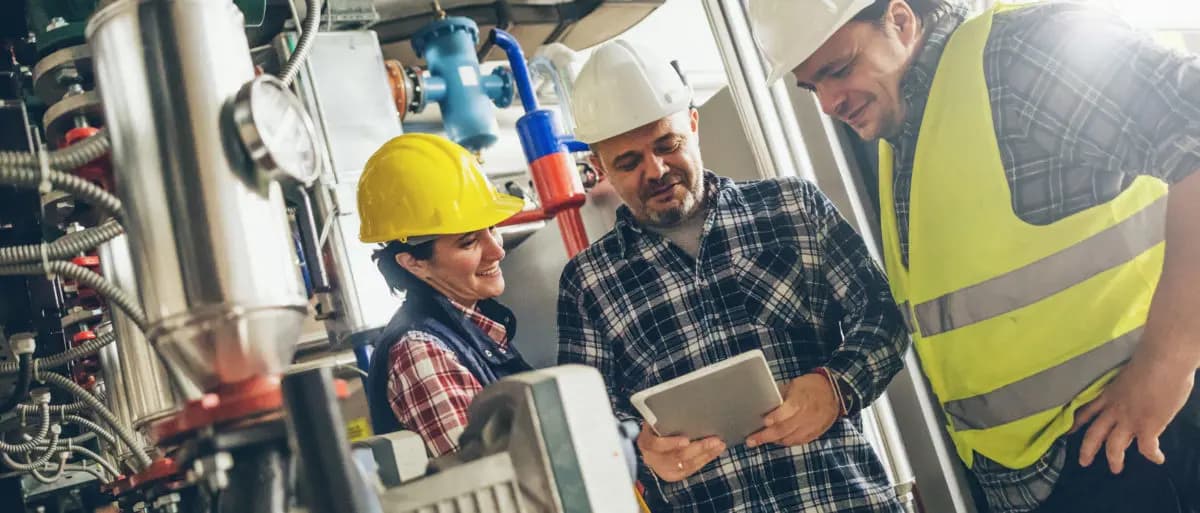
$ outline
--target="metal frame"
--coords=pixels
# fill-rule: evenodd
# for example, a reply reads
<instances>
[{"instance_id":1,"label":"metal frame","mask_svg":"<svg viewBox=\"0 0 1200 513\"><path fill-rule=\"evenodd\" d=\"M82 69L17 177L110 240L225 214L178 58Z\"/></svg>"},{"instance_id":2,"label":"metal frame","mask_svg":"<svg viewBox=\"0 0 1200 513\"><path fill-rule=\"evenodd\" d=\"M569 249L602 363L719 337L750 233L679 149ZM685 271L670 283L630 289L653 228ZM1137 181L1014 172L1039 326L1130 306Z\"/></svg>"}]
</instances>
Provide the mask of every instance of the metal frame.
<instances>
[{"instance_id":1,"label":"metal frame","mask_svg":"<svg viewBox=\"0 0 1200 513\"><path fill-rule=\"evenodd\" d=\"M760 175L764 178L798 176L815 181L812 164L805 152L799 150L805 146L784 84L778 83L773 87L766 84L764 67L752 37L744 9L739 0L703 0L703 5L724 64L735 106L749 141Z\"/></svg>"}]
</instances>

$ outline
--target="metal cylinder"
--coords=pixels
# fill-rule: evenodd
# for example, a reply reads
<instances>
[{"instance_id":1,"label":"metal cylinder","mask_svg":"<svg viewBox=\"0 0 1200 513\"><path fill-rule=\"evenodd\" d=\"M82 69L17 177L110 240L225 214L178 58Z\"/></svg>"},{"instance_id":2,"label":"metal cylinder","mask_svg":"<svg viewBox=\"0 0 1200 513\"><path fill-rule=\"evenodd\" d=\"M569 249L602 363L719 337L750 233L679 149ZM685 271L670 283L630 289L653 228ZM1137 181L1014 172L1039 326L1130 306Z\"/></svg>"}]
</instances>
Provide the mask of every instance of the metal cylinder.
<instances>
[{"instance_id":1,"label":"metal cylinder","mask_svg":"<svg viewBox=\"0 0 1200 513\"><path fill-rule=\"evenodd\" d=\"M250 164L237 156L233 127L223 124L222 108L254 74L240 11L228 0L118 0L94 14L86 29L111 137L118 192L125 206L125 220L141 299L149 320L148 338L171 369L206 390L265 374L278 374L290 363L307 306L294 256L279 184L258 181Z\"/></svg>"},{"instance_id":2,"label":"metal cylinder","mask_svg":"<svg viewBox=\"0 0 1200 513\"><path fill-rule=\"evenodd\" d=\"M120 422L126 425L132 425L132 417L129 406L126 376L120 361L115 344L110 344L100 350L97 355L100 361L104 390L105 405L109 408ZM124 456L128 451L128 446L119 440L112 444L105 444L105 450L111 454L119 456L124 460Z\"/></svg>"},{"instance_id":3,"label":"metal cylinder","mask_svg":"<svg viewBox=\"0 0 1200 513\"><path fill-rule=\"evenodd\" d=\"M101 352L102 363L109 395L110 408L120 408L129 411L130 425L139 430L148 423L159 419L173 412L179 407L169 375L148 341L138 327L120 309L109 309L113 327L118 341ZM101 246L98 250L104 276L124 290L136 290L137 282L126 236L122 235ZM121 376L111 376L109 370L115 364Z\"/></svg>"},{"instance_id":4,"label":"metal cylinder","mask_svg":"<svg viewBox=\"0 0 1200 513\"><path fill-rule=\"evenodd\" d=\"M334 389L332 374L328 366L294 373L284 377L281 383L286 406L289 432L301 460L302 471L310 490L322 490L308 495L308 508L315 513L381 513L382 509L378 498L367 486L350 453L350 446L345 433L344 423Z\"/></svg>"}]
</instances>

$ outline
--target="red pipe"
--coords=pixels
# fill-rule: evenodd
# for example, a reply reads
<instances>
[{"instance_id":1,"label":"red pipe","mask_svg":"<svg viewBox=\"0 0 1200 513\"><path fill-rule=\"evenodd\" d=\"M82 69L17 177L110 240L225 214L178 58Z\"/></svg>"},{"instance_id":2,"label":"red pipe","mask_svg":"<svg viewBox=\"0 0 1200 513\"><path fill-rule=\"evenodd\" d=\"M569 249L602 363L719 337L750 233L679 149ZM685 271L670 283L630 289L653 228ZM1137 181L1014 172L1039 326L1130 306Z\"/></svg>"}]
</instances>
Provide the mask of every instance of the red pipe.
<instances>
[{"instance_id":1,"label":"red pipe","mask_svg":"<svg viewBox=\"0 0 1200 513\"><path fill-rule=\"evenodd\" d=\"M588 246L589 241L581 215L578 208L570 208L561 210L555 215L548 215L543 209L539 209L519 212L505 221L501 222L498 226L510 226L553 219L557 220L568 258L573 257Z\"/></svg>"},{"instance_id":2,"label":"red pipe","mask_svg":"<svg viewBox=\"0 0 1200 513\"><path fill-rule=\"evenodd\" d=\"M548 221L554 217L546 213L543 209L539 209L519 212L511 217L501 222L498 226L509 226L535 222L540 221Z\"/></svg>"},{"instance_id":3,"label":"red pipe","mask_svg":"<svg viewBox=\"0 0 1200 513\"><path fill-rule=\"evenodd\" d=\"M572 258L587 247L589 242L584 224L578 208L571 208L560 211L556 217L568 257Z\"/></svg>"}]
</instances>

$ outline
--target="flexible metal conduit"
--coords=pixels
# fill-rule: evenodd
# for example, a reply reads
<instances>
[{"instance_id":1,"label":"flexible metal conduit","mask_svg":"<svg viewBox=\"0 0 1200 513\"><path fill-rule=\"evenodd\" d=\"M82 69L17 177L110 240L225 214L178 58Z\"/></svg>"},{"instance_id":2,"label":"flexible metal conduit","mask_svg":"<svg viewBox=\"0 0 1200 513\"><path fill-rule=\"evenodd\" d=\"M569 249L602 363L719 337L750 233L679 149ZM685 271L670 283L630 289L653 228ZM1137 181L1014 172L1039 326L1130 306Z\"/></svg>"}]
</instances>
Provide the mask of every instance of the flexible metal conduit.
<instances>
[{"instance_id":1,"label":"flexible metal conduit","mask_svg":"<svg viewBox=\"0 0 1200 513\"><path fill-rule=\"evenodd\" d=\"M102 129L94 135L79 143L62 149L46 152L45 157L50 167L55 169L66 170L78 168L102 156L110 150L110 144L106 129ZM0 151L0 167L9 168L29 168L36 169L40 168L40 157L38 153L4 151Z\"/></svg>"},{"instance_id":2,"label":"flexible metal conduit","mask_svg":"<svg viewBox=\"0 0 1200 513\"><path fill-rule=\"evenodd\" d=\"M146 328L146 315L141 307L131 294L117 286L102 276L84 267L65 261L51 261L44 266L40 264L28 264L0 267L0 275L37 275L47 272L75 280L95 290L123 310L136 325L144 332Z\"/></svg>"},{"instance_id":3,"label":"flexible metal conduit","mask_svg":"<svg viewBox=\"0 0 1200 513\"><path fill-rule=\"evenodd\" d=\"M73 257L96 247L124 233L123 227L114 219L110 219L99 226L68 234L44 245L45 258L49 260L60 260ZM6 265L41 262L43 256L43 244L29 244L16 246L0 247L0 265Z\"/></svg>"},{"instance_id":4,"label":"flexible metal conduit","mask_svg":"<svg viewBox=\"0 0 1200 513\"><path fill-rule=\"evenodd\" d=\"M69 392L85 403L99 416L114 429L115 433L131 450L140 470L146 468L151 464L151 460L146 453L144 445L139 437L131 431L129 427L122 425L115 416L100 400L68 378L57 374L49 373L41 373L36 378L40 381L54 386Z\"/></svg>"},{"instance_id":5,"label":"flexible metal conduit","mask_svg":"<svg viewBox=\"0 0 1200 513\"><path fill-rule=\"evenodd\" d=\"M114 342L116 338L115 332L106 332L93 339L66 351L53 355L34 360L34 367L41 369L55 368L78 359L94 354L102 348ZM0 364L0 375L12 374L18 372L19 366L15 363L8 363ZM64 407L57 410L52 409L63 405L51 405L52 411L59 412L65 411ZM37 408L30 406L30 411ZM80 411L78 408L70 411ZM20 405L24 407L29 405Z\"/></svg>"},{"instance_id":6,"label":"flexible metal conduit","mask_svg":"<svg viewBox=\"0 0 1200 513\"><path fill-rule=\"evenodd\" d=\"M293 52L280 72L280 79L286 87L290 87L304 62L311 49L311 45L319 26L321 6L320 0L306 0L308 9L303 24L302 31Z\"/></svg>"},{"instance_id":7,"label":"flexible metal conduit","mask_svg":"<svg viewBox=\"0 0 1200 513\"><path fill-rule=\"evenodd\" d=\"M41 414L39 429L38 433L28 441L18 444L10 444L0 439L0 452L9 453L25 453L35 449L41 442L45 440L50 430L50 410L47 404L42 403L38 408Z\"/></svg>"}]
</instances>

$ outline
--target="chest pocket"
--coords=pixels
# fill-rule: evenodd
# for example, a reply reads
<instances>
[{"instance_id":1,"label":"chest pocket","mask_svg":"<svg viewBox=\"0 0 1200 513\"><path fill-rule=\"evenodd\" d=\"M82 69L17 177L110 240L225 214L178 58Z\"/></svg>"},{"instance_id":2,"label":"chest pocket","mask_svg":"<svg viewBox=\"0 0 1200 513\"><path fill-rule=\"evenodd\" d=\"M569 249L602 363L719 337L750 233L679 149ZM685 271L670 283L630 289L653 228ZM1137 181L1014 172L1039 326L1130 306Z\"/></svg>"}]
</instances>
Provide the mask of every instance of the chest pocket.
<instances>
[{"instance_id":1,"label":"chest pocket","mask_svg":"<svg viewBox=\"0 0 1200 513\"><path fill-rule=\"evenodd\" d=\"M807 324L812 317L805 267L796 248L789 246L772 246L754 253L740 254L734 257L732 261L740 300L734 310L740 310L746 320L775 330L785 330L801 324Z\"/></svg>"}]
</instances>

